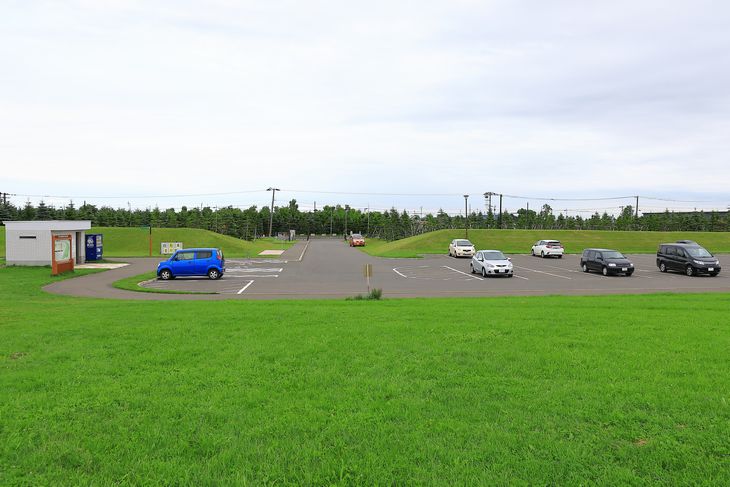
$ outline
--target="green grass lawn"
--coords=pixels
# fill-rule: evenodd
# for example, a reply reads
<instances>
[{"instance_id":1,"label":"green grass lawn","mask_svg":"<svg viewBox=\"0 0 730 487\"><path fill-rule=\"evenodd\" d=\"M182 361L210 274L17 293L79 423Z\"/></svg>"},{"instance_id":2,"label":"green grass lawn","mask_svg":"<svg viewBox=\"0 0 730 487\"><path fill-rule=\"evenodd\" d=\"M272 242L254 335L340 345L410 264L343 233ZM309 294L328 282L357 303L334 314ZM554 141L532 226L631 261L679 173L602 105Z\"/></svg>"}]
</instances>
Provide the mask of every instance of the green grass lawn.
<instances>
[{"instance_id":1,"label":"green grass lawn","mask_svg":"<svg viewBox=\"0 0 730 487\"><path fill-rule=\"evenodd\" d=\"M212 247L221 248L227 257L256 257L262 250L273 249L286 249L294 243L269 238L261 239L251 242L201 229L185 228L153 228L153 256L160 256L160 242L182 242L185 247ZM104 227L93 227L89 233L102 233L104 237L104 257L133 257L149 255L149 237L148 228Z\"/></svg>"},{"instance_id":2,"label":"green grass lawn","mask_svg":"<svg viewBox=\"0 0 730 487\"><path fill-rule=\"evenodd\" d=\"M496 230L477 229L469 231L469 238L478 249L498 249L508 253L529 253L532 245L542 239L556 239L562 242L567 253L580 253L584 248L593 247L612 248L628 253L655 253L659 244L684 239L694 240L713 252L730 252L730 232L636 232L585 230ZM388 242L372 239L367 239L367 246L360 249L371 255L386 257L416 257L422 254L444 254L448 252L449 243L456 238L464 238L464 229L459 230L439 230L396 241Z\"/></svg>"},{"instance_id":3,"label":"green grass lawn","mask_svg":"<svg viewBox=\"0 0 730 487\"><path fill-rule=\"evenodd\" d=\"M120 289L139 292L144 292L170 294L217 294L214 292L182 291L178 290L149 288L140 286L139 284L144 281L157 278L156 271L145 273L132 276L118 280L113 283L113 287Z\"/></svg>"},{"instance_id":4,"label":"green grass lawn","mask_svg":"<svg viewBox=\"0 0 730 487\"><path fill-rule=\"evenodd\" d=\"M63 297L42 293L40 286L51 279L47 268L0 268L0 484L143 484L204 485L489 484L728 485L730 481L730 296L724 294L344 301L137 302Z\"/></svg>"}]
</instances>

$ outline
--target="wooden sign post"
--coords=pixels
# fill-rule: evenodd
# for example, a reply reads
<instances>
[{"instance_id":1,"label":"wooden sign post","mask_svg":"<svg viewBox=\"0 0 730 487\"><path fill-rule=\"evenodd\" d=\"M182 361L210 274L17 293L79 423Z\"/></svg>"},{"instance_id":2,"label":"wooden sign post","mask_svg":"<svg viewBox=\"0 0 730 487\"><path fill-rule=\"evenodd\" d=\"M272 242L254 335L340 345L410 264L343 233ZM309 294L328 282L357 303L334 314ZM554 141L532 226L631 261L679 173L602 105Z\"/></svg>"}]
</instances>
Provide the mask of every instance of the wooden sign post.
<instances>
[{"instance_id":1,"label":"wooden sign post","mask_svg":"<svg viewBox=\"0 0 730 487\"><path fill-rule=\"evenodd\" d=\"M365 264L363 268L363 272L365 279L366 277L367 287L368 293L370 293L370 278L372 277L373 273L373 269L372 264Z\"/></svg>"}]
</instances>

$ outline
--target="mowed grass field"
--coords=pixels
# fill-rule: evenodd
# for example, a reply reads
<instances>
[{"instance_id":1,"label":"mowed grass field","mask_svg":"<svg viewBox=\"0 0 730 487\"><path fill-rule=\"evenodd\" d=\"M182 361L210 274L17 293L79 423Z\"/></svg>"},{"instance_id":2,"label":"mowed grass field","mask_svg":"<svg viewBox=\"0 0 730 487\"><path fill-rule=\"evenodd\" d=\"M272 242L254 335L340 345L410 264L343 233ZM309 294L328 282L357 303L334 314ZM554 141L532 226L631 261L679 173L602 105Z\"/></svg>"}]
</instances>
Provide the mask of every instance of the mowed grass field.
<instances>
[{"instance_id":1,"label":"mowed grass field","mask_svg":"<svg viewBox=\"0 0 730 487\"><path fill-rule=\"evenodd\" d=\"M73 298L44 294L39 287L50 280L48 268L0 268L0 484L36 485L63 484L278 485L483 484L730 485L730 296L725 294L343 301L136 302Z\"/></svg>"},{"instance_id":2,"label":"mowed grass field","mask_svg":"<svg viewBox=\"0 0 730 487\"><path fill-rule=\"evenodd\" d=\"M631 231L556 230L519 230L477 229L469 231L469 239L479 249L497 249L507 253L527 254L537 241L543 239L553 239L562 241L567 253L580 253L584 248L595 247L616 249L626 253L655 253L660 243L688 239L696 241L712 252L730 252L730 232L653 232ZM370 255L386 257L416 257L423 254L444 254L448 252L449 243L456 238L464 238L465 233L463 229L440 230L390 242L373 239L367 239L367 246L360 248Z\"/></svg>"}]
</instances>

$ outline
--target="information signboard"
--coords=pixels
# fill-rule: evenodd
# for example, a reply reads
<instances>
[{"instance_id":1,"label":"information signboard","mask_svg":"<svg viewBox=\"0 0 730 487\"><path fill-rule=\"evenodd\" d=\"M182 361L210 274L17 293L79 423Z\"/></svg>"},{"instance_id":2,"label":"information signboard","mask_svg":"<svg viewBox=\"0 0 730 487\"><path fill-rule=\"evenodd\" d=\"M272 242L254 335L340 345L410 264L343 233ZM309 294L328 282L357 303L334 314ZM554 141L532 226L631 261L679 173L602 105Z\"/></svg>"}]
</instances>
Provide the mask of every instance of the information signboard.
<instances>
[{"instance_id":1,"label":"information signboard","mask_svg":"<svg viewBox=\"0 0 730 487\"><path fill-rule=\"evenodd\" d=\"M160 253L163 255L172 255L175 251L183 249L183 242L161 242L161 248Z\"/></svg>"}]
</instances>

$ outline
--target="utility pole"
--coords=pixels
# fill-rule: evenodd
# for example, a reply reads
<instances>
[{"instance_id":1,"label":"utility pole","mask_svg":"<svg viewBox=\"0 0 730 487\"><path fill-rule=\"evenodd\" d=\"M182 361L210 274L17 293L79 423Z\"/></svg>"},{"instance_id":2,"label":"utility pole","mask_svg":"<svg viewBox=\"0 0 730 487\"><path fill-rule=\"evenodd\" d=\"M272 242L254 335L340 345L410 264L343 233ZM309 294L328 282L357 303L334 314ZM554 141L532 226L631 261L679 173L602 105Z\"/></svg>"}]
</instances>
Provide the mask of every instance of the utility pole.
<instances>
[{"instance_id":1,"label":"utility pole","mask_svg":"<svg viewBox=\"0 0 730 487\"><path fill-rule=\"evenodd\" d=\"M468 239L468 199L469 195L468 194L464 194L465 204L465 238Z\"/></svg>"},{"instance_id":2,"label":"utility pole","mask_svg":"<svg viewBox=\"0 0 730 487\"><path fill-rule=\"evenodd\" d=\"M347 222L349 209L349 205L345 205L345 212L344 229L345 239L347 236Z\"/></svg>"},{"instance_id":3,"label":"utility pole","mask_svg":"<svg viewBox=\"0 0 730 487\"><path fill-rule=\"evenodd\" d=\"M331 207L330 216L330 236L332 235L333 231L333 215L334 207Z\"/></svg>"},{"instance_id":4,"label":"utility pole","mask_svg":"<svg viewBox=\"0 0 730 487\"><path fill-rule=\"evenodd\" d=\"M503 195L501 194L499 194L499 227L501 230L502 226L502 205Z\"/></svg>"},{"instance_id":5,"label":"utility pole","mask_svg":"<svg viewBox=\"0 0 730 487\"><path fill-rule=\"evenodd\" d=\"M366 235L368 235L369 237L370 221L370 209L369 204L368 202L367 215L367 230Z\"/></svg>"},{"instance_id":6,"label":"utility pole","mask_svg":"<svg viewBox=\"0 0 730 487\"><path fill-rule=\"evenodd\" d=\"M270 210L270 216L269 233L269 237L272 237L273 225L274 204L275 200L275 195L276 191L280 191L280 189L272 187L270 187L266 190L272 192L272 200Z\"/></svg>"},{"instance_id":7,"label":"utility pole","mask_svg":"<svg viewBox=\"0 0 730 487\"><path fill-rule=\"evenodd\" d=\"M636 198L635 217L638 221L639 213L639 197L638 195L634 198Z\"/></svg>"}]
</instances>

